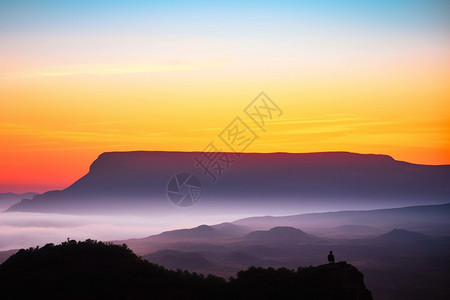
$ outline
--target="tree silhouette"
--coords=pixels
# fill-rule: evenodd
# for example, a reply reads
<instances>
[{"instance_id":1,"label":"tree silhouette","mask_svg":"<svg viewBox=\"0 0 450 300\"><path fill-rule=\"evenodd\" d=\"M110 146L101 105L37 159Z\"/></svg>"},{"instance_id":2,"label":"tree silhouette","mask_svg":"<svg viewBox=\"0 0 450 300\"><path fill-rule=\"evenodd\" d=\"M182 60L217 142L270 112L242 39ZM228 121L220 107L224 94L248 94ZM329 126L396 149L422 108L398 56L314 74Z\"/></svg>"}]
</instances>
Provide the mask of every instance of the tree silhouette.
<instances>
[{"instance_id":1,"label":"tree silhouette","mask_svg":"<svg viewBox=\"0 0 450 300\"><path fill-rule=\"evenodd\" d=\"M83 242L68 239L59 245L47 244L43 247L23 249L13 255L0 266L0 299L23 299L34 298L57 299L212 299L216 300L227 299L277 299L290 298L313 299L371 299L370 293L364 286L362 274L354 267L345 263L303 268L296 270L252 267L247 270L238 272L236 279L231 277L228 283L225 279L212 275L204 275L180 270L172 271L138 257L125 244L117 245L89 239Z\"/></svg>"}]
</instances>

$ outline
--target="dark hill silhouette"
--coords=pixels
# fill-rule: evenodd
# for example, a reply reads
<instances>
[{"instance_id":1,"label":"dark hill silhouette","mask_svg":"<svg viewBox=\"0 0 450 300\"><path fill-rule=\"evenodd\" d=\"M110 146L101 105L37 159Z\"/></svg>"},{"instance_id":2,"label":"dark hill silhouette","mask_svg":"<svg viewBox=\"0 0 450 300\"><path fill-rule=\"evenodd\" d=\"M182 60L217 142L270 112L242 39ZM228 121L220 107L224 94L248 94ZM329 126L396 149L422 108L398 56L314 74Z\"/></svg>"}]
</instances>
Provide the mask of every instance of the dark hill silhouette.
<instances>
[{"instance_id":1,"label":"dark hill silhouette","mask_svg":"<svg viewBox=\"0 0 450 300\"><path fill-rule=\"evenodd\" d=\"M137 257L126 245L116 245L93 241L78 242L71 240L56 246L49 244L44 247L21 250L12 256L0 266L0 299L7 299L278 299L282 298L321 299L357 299L361 300L372 299L371 294L365 287L362 274L351 265L344 263L314 267L300 268L296 271L285 269L274 269L252 268L238 273L236 278L231 279L228 283L223 279L215 276L205 276L185 271L171 271Z\"/></svg>"},{"instance_id":2,"label":"dark hill silhouette","mask_svg":"<svg viewBox=\"0 0 450 300\"><path fill-rule=\"evenodd\" d=\"M27 250L21 250L12 256L0 266L0 299L7 299L150 299L185 299L190 297L198 299L206 299L224 290L226 281L218 277L210 276L206 278L195 274L170 271L137 257L126 245L116 245L88 240L84 242L78 242L71 240L56 246L49 244L41 248L31 248Z\"/></svg>"},{"instance_id":3,"label":"dark hill silhouette","mask_svg":"<svg viewBox=\"0 0 450 300\"><path fill-rule=\"evenodd\" d=\"M299 268L296 272L283 268L277 269L271 268L265 269L252 267L245 271L239 271L237 280L230 280L239 292L235 293L236 299L291 299L292 295L299 299L308 299L309 297L302 298L303 295L310 295L311 291L315 289L315 299L372 299L371 293L365 288L363 281L363 275L354 267L344 262L340 262L332 265L322 265L317 267ZM294 291L291 290L294 284Z\"/></svg>"},{"instance_id":4,"label":"dark hill silhouette","mask_svg":"<svg viewBox=\"0 0 450 300\"><path fill-rule=\"evenodd\" d=\"M7 260L11 255L15 254L18 250L19 249L10 249L12 250L0 251L0 264Z\"/></svg>"},{"instance_id":5,"label":"dark hill silhouette","mask_svg":"<svg viewBox=\"0 0 450 300\"><path fill-rule=\"evenodd\" d=\"M255 242L256 241L264 243L275 243L279 242L288 243L301 243L317 241L319 239L312 235L306 233L301 230L291 227L275 227L267 231L255 231L248 234L243 237L244 240Z\"/></svg>"},{"instance_id":6,"label":"dark hill silhouette","mask_svg":"<svg viewBox=\"0 0 450 300\"><path fill-rule=\"evenodd\" d=\"M113 152L101 154L92 164L88 173L63 191L51 191L11 206L8 211L80 213L158 213L162 211L173 211L174 207L166 198L166 188L171 177L180 172L192 172L207 186L202 197L209 201L199 201L196 208L198 213L202 210L220 209L225 211L242 213L243 209L261 209L269 205L273 214L273 207L292 209L294 205L304 208L305 204L314 205L334 203L348 207L372 202L376 198L378 205L397 203L413 205L423 203L424 199L430 203L444 203L450 198L450 165L435 166L419 165L397 161L387 155L359 154L342 152L324 153L243 153L239 159L232 153L228 153L231 159L236 160L215 184L210 184L209 178L204 175L203 170L195 166L193 158L202 154L191 152Z\"/></svg>"}]
</instances>

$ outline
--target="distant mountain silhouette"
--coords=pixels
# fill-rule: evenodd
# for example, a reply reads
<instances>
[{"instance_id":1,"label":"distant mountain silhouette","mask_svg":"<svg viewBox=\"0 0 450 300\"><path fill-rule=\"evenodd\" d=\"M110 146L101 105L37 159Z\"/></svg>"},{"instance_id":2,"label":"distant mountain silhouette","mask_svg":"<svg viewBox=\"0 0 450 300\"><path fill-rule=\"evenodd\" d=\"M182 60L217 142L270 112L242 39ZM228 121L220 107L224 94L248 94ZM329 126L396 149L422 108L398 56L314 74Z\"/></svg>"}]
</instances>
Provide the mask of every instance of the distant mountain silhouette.
<instances>
[{"instance_id":1,"label":"distant mountain silhouette","mask_svg":"<svg viewBox=\"0 0 450 300\"><path fill-rule=\"evenodd\" d=\"M222 237L223 235L217 230L210 226L206 225L201 225L194 228L188 229L184 229L169 231L164 232L158 235L159 238L182 239L208 239L216 237Z\"/></svg>"},{"instance_id":2,"label":"distant mountain silhouette","mask_svg":"<svg viewBox=\"0 0 450 300\"><path fill-rule=\"evenodd\" d=\"M286 269L262 268L253 267L239 273L227 283L223 278L210 275L206 277L185 271L170 271L140 258L124 245L114 245L88 240L84 242L68 241L56 246L49 244L44 247L21 250L0 265L0 299L7 299L213 299L314 299L371 300L372 296L365 286L362 274L354 267L346 263L300 268L296 271Z\"/></svg>"},{"instance_id":3,"label":"distant mountain silhouette","mask_svg":"<svg viewBox=\"0 0 450 300\"><path fill-rule=\"evenodd\" d=\"M258 217L242 219L231 224L225 223L209 226L223 234L206 238L183 238L181 234L172 239L163 239L156 235L141 239L116 241L120 244L125 243L140 255L150 254L166 249L177 250L169 260L161 262L165 267L174 267L173 261L181 260L185 252L196 253L202 256L212 265L206 269L201 269L202 273L210 273L227 278L235 273L252 265L294 268L300 265L323 264L329 251L333 250L336 260L347 260L359 268L365 274L366 282L374 294L375 299L448 299L450 294L449 280L450 218L450 204L445 204L365 211L348 211L297 215L280 217ZM310 242L296 242L297 238L301 241L306 234L311 234L321 238ZM238 234L234 232L235 226L243 232ZM227 235L223 229L231 229L231 233ZM247 235L256 237L248 239ZM190 271L201 271L195 268ZM407 228L402 230L392 228Z\"/></svg>"},{"instance_id":4,"label":"distant mountain silhouette","mask_svg":"<svg viewBox=\"0 0 450 300\"><path fill-rule=\"evenodd\" d=\"M220 232L222 234L226 236L240 236L251 231L250 229L243 226L240 226L232 223L226 222L211 226L213 228Z\"/></svg>"},{"instance_id":5,"label":"distant mountain silhouette","mask_svg":"<svg viewBox=\"0 0 450 300\"><path fill-rule=\"evenodd\" d=\"M267 231L255 231L248 234L243 237L244 240L248 240L254 242L256 241L264 243L274 243L287 242L292 243L301 242L301 243L317 241L319 239L312 235L306 233L301 230L291 227L275 227Z\"/></svg>"},{"instance_id":6,"label":"distant mountain silhouette","mask_svg":"<svg viewBox=\"0 0 450 300\"><path fill-rule=\"evenodd\" d=\"M31 192L18 194L9 192L10 193L0 193L0 211L1 211L5 210L14 204L18 203L19 202L24 199L30 199L36 195L38 195L38 193Z\"/></svg>"},{"instance_id":7,"label":"distant mountain silhouette","mask_svg":"<svg viewBox=\"0 0 450 300\"><path fill-rule=\"evenodd\" d=\"M344 231L348 233L350 228L362 230L369 229L370 234L374 233L373 228L378 228L376 232L382 229L389 229L397 227L402 227L417 230L424 232L437 232L448 235L450 234L450 204L444 204L440 205L425 205L399 208L356 211L344 211L320 213L312 213L277 217L269 216L244 218L231 223L255 229L268 229L277 226L284 226L299 227L314 234L322 233L326 236L333 237L338 233ZM345 226L340 231L340 226Z\"/></svg>"},{"instance_id":8,"label":"distant mountain silhouette","mask_svg":"<svg viewBox=\"0 0 450 300\"><path fill-rule=\"evenodd\" d=\"M385 240L388 241L403 242L414 241L422 241L427 240L430 238L429 237L423 234L415 232L402 229L393 229L393 230L387 233L380 236L379 235L379 239Z\"/></svg>"},{"instance_id":9,"label":"distant mountain silhouette","mask_svg":"<svg viewBox=\"0 0 450 300\"><path fill-rule=\"evenodd\" d=\"M344 204L348 207L376 201L378 205L396 203L409 204L446 202L450 197L450 165L435 166L419 165L397 161L386 155L360 154L341 152L296 154L292 153L243 153L239 157L232 153L227 153L233 161L215 184L211 184L210 179L201 168L195 166L194 157L201 157L201 153L191 152L142 152L115 152L103 153L92 164L88 173L63 191L51 191L11 206L7 211L23 211L75 213L158 213L162 211L169 212L176 209L167 199L166 191L169 180L176 174L182 172L191 172L199 178L204 187L202 198L196 206L197 212L216 210L240 213L244 210L264 212L264 207L269 212L275 208L300 209L306 204L323 206L332 203Z\"/></svg>"}]
</instances>

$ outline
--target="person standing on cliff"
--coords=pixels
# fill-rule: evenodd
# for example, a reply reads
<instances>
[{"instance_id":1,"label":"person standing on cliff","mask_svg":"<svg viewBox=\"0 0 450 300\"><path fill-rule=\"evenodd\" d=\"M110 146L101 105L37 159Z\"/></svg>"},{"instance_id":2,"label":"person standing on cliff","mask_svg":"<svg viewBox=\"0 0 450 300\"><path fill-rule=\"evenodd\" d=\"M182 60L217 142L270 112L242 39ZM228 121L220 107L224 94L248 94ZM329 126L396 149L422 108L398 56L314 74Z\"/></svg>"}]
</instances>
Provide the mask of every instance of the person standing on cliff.
<instances>
[{"instance_id":1,"label":"person standing on cliff","mask_svg":"<svg viewBox=\"0 0 450 300\"><path fill-rule=\"evenodd\" d=\"M330 264L335 263L335 259L332 251L331 250L328 256L328 261Z\"/></svg>"}]
</instances>

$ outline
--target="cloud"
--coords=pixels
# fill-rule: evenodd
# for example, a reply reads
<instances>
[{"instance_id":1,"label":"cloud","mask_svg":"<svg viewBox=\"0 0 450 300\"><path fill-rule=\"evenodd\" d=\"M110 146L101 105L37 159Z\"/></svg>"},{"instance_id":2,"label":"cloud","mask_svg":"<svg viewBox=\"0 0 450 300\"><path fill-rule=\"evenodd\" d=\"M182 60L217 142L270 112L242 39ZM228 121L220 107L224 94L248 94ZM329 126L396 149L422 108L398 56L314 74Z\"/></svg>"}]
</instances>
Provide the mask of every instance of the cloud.
<instances>
[{"instance_id":1,"label":"cloud","mask_svg":"<svg viewBox=\"0 0 450 300\"><path fill-rule=\"evenodd\" d=\"M8 77L15 78L46 77L57 77L79 75L112 75L135 74L143 73L166 72L178 72L199 70L223 67L227 62L223 60L210 60L208 61L179 61L157 64L96 64L76 65L56 66L51 66L37 69L11 73Z\"/></svg>"},{"instance_id":2,"label":"cloud","mask_svg":"<svg viewBox=\"0 0 450 300\"><path fill-rule=\"evenodd\" d=\"M231 216L225 215L216 216L212 215L200 217L196 215L176 214L169 216L165 215L161 216L152 215L151 217L143 216L138 216L88 215L68 215L37 213L30 213L12 212L10 213L0 213L0 251L12 249L33 247L39 245L43 246L47 243L60 243L68 238L79 240L84 240L89 238L106 241L127 239L134 238L142 238L168 230L194 227L199 225L199 223L214 224L230 220Z\"/></svg>"},{"instance_id":3,"label":"cloud","mask_svg":"<svg viewBox=\"0 0 450 300\"><path fill-rule=\"evenodd\" d=\"M80 149L97 149L99 144L86 144L89 143L95 143L101 141L108 144L108 147L140 147L143 141L157 137L161 138L169 133L162 131L128 130L113 130L109 128L102 130L98 130L98 126L129 122L127 121L113 121L107 122L80 123L69 126L65 129L55 128L48 128L27 124L0 123L0 134L7 135L15 137L22 136L27 139L32 139L32 141L23 144L22 139L16 139L17 143L14 143L15 148L7 149L1 149L0 153L9 151L20 152L47 151L62 151ZM66 144L68 141L76 143L76 146Z\"/></svg>"}]
</instances>

